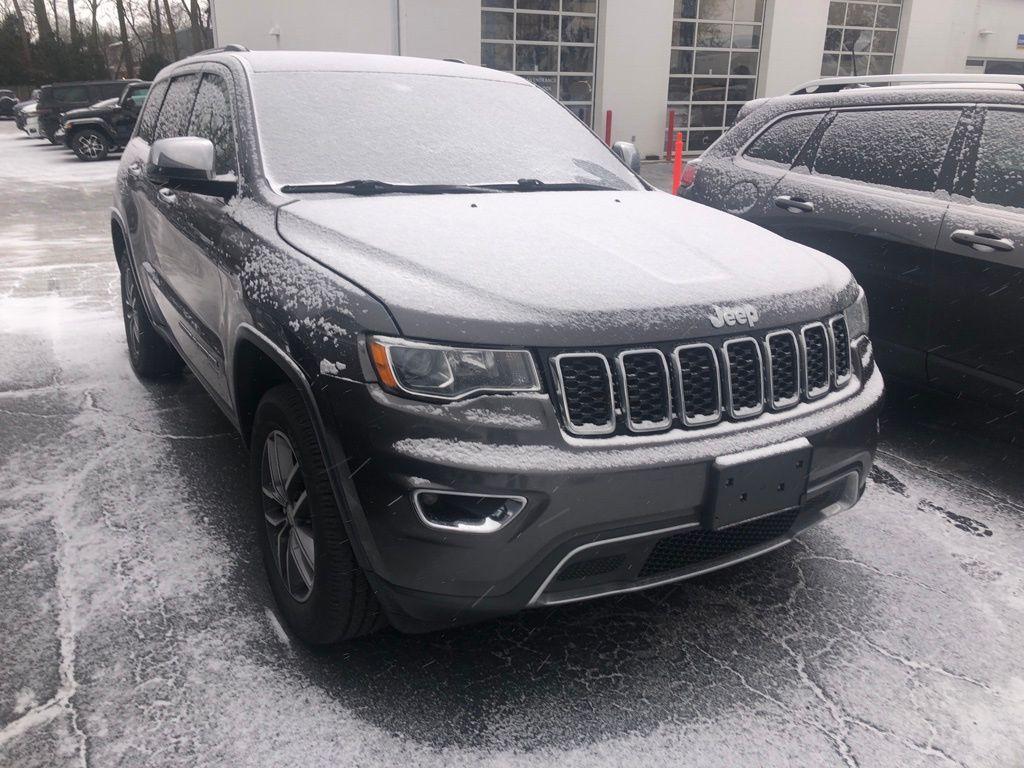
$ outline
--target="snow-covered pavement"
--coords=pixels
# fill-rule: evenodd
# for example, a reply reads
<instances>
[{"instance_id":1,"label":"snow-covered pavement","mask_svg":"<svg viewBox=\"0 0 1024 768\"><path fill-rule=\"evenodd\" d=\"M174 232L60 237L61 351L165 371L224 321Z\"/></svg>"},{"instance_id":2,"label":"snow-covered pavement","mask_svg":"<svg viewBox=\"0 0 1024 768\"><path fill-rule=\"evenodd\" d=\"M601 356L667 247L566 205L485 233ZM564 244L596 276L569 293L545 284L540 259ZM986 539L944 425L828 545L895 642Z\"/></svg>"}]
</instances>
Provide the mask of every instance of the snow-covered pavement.
<instances>
[{"instance_id":1,"label":"snow-covered pavement","mask_svg":"<svg viewBox=\"0 0 1024 768\"><path fill-rule=\"evenodd\" d=\"M253 535L243 445L193 379L142 385L128 367L107 214L116 161L87 165L0 122L0 569L0 766L232 766L517 765L832 766L1011 766L1024 764L1024 458L1005 424L985 425L985 415L919 396L895 406L883 422L883 453L860 506L762 559L670 588L549 610L424 637L386 633L324 653L311 653L290 639L275 615Z\"/></svg>"}]
</instances>

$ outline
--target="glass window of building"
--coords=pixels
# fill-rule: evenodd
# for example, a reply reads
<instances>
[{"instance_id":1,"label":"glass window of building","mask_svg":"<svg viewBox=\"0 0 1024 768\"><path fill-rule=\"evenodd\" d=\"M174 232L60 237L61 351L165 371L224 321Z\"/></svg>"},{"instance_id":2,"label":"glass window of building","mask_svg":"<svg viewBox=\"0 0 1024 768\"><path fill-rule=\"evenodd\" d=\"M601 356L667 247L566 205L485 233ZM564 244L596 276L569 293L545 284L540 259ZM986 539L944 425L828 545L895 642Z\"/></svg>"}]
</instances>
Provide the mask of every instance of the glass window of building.
<instances>
[{"instance_id":1,"label":"glass window of building","mask_svg":"<svg viewBox=\"0 0 1024 768\"><path fill-rule=\"evenodd\" d=\"M852 2L834 0L830 2L821 69L821 76L855 76L892 74L901 10L901 0L872 0Z\"/></svg>"},{"instance_id":2,"label":"glass window of building","mask_svg":"<svg viewBox=\"0 0 1024 768\"><path fill-rule=\"evenodd\" d=\"M597 20L597 0L482 0L481 17L481 62L483 66L513 72L538 85L571 109L586 124L592 127L596 58Z\"/></svg>"},{"instance_id":3,"label":"glass window of building","mask_svg":"<svg viewBox=\"0 0 1024 768\"><path fill-rule=\"evenodd\" d=\"M701 152L715 141L732 122L743 103L755 97L764 13L765 0L675 0L674 5L669 82L667 98L669 118L674 130L684 132L687 152Z\"/></svg>"}]
</instances>

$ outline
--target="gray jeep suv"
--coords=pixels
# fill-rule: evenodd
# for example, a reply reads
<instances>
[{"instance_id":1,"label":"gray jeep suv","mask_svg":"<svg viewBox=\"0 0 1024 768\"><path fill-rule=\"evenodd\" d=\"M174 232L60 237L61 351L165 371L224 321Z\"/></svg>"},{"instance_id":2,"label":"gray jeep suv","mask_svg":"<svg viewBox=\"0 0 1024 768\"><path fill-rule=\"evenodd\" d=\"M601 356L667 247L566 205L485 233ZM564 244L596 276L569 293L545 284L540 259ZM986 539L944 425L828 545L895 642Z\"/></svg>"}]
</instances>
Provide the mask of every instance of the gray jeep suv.
<instances>
[{"instance_id":1,"label":"gray jeep suv","mask_svg":"<svg viewBox=\"0 0 1024 768\"><path fill-rule=\"evenodd\" d=\"M232 47L179 61L158 75L120 165L112 217L130 359L140 377L168 376L188 365L251 448L254 519L273 592L290 627L307 643L328 643L371 631L388 621L402 631L421 631L518 611L651 587L719 568L780 547L802 530L857 502L873 460L883 385L872 356L863 291L839 262L727 215L651 189L620 158L542 90L510 74L449 62L363 55L247 51ZM316 103L296 126L294 103Z\"/></svg>"}]
</instances>

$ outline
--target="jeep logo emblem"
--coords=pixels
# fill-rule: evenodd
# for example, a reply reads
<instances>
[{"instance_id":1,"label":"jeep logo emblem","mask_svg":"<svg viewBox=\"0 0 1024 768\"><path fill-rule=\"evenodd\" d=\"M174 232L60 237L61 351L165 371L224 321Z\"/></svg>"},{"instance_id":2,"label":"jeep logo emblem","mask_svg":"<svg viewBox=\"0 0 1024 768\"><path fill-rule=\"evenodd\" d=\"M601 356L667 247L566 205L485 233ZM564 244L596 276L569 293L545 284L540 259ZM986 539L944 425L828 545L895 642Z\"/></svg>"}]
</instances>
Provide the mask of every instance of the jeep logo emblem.
<instances>
[{"instance_id":1,"label":"jeep logo emblem","mask_svg":"<svg viewBox=\"0 0 1024 768\"><path fill-rule=\"evenodd\" d=\"M724 307L712 304L712 312L707 316L714 328L719 328L724 326L747 325L752 327L759 321L759 316L755 307L749 304Z\"/></svg>"}]
</instances>

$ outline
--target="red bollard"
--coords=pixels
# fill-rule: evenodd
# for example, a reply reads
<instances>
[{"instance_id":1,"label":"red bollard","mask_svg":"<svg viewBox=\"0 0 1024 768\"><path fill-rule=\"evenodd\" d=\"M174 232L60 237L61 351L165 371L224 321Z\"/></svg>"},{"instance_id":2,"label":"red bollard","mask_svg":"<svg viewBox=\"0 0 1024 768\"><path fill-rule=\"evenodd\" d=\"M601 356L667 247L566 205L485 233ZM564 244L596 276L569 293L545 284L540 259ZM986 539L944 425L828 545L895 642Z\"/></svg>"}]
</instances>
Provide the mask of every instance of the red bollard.
<instances>
[{"instance_id":1,"label":"red bollard","mask_svg":"<svg viewBox=\"0 0 1024 768\"><path fill-rule=\"evenodd\" d=\"M666 160L672 160L672 140L675 128L675 110L669 110L667 120L667 129L665 143L665 150Z\"/></svg>"},{"instance_id":2,"label":"red bollard","mask_svg":"<svg viewBox=\"0 0 1024 768\"><path fill-rule=\"evenodd\" d=\"M611 146L612 126L612 110L606 110L605 131L605 141L606 145Z\"/></svg>"},{"instance_id":3,"label":"red bollard","mask_svg":"<svg viewBox=\"0 0 1024 768\"><path fill-rule=\"evenodd\" d=\"M672 195L676 194L681 183L682 167L682 155L684 151L683 134L680 132L676 134L673 161L673 172Z\"/></svg>"}]
</instances>

